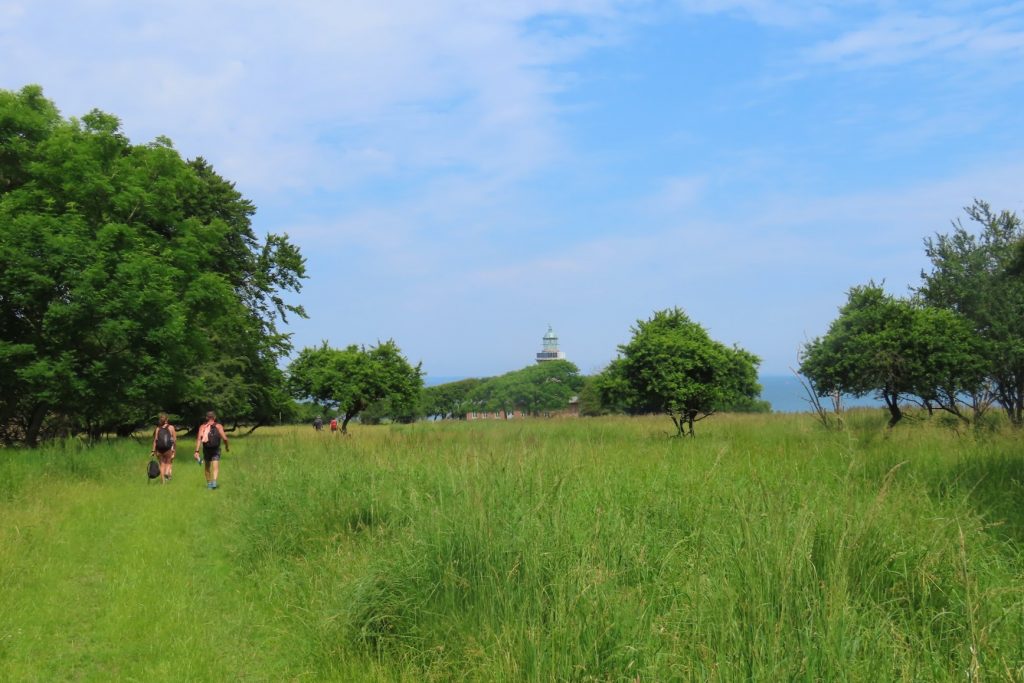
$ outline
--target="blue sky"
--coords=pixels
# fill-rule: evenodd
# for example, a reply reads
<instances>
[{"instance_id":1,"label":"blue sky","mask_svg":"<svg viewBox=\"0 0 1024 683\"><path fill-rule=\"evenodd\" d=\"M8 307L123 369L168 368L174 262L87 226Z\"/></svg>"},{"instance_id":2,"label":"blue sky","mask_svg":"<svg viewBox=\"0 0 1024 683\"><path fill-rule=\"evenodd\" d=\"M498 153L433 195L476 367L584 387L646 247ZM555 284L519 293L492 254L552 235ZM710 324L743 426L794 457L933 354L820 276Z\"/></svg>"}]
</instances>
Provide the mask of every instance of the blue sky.
<instances>
[{"instance_id":1,"label":"blue sky","mask_svg":"<svg viewBox=\"0 0 1024 683\"><path fill-rule=\"evenodd\" d=\"M296 345L366 343L391 337L433 377L498 374L530 363L549 322L560 335L564 352L586 372L598 371L613 355L635 321L662 307L680 306L722 342L738 344L763 357L763 373L786 373L805 339L824 333L849 287L875 278L902 294L926 265L921 240L947 227L975 197L1024 213L1024 2L859 2L529 0L522 2L294 2L162 0L154 2L0 0L0 88L39 83L68 117L97 107L118 115L135 143L166 134L185 157L204 156L259 207L256 230L289 233L307 256L310 277L300 297L311 318L292 324Z\"/></svg>"}]
</instances>

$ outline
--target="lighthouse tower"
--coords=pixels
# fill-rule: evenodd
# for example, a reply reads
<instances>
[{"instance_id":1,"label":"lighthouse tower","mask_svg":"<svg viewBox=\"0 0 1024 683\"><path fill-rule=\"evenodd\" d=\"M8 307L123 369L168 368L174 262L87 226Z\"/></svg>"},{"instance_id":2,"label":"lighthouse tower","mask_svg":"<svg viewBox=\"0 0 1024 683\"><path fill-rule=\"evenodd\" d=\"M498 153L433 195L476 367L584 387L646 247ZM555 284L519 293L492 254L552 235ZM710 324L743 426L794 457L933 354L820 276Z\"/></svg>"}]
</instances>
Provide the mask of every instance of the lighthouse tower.
<instances>
[{"instance_id":1,"label":"lighthouse tower","mask_svg":"<svg viewBox=\"0 0 1024 683\"><path fill-rule=\"evenodd\" d=\"M547 333L543 336L543 346L542 350L536 354L536 361L540 363L555 360L560 360L565 359L565 354L558 349L558 338L549 324Z\"/></svg>"}]
</instances>

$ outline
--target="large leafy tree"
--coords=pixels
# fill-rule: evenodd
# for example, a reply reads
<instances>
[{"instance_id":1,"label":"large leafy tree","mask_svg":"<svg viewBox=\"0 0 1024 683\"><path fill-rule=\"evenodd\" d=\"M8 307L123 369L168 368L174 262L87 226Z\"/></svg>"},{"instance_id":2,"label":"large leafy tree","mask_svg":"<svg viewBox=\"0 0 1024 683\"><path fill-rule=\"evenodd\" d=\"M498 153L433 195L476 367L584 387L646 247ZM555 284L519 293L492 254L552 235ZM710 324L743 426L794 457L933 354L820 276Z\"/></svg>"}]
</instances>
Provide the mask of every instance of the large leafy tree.
<instances>
[{"instance_id":1,"label":"large leafy tree","mask_svg":"<svg viewBox=\"0 0 1024 683\"><path fill-rule=\"evenodd\" d=\"M47 422L94 435L113 430L125 433L163 409L193 420L210 405L224 414L257 423L268 420L287 401L277 361L289 349L288 336L276 329L289 313L303 314L301 308L285 303L281 292L298 291L305 271L302 257L286 237L270 235L260 242L250 227L254 207L203 160L184 161L165 137L145 145L132 145L122 133L116 117L97 111L66 121L35 85L14 93L0 90L0 376L5 390L0 397L0 426L4 439L36 443Z\"/></svg>"},{"instance_id":2,"label":"large leafy tree","mask_svg":"<svg viewBox=\"0 0 1024 683\"><path fill-rule=\"evenodd\" d=\"M883 400L890 413L890 428L902 419L901 399L913 391L910 354L907 342L907 332L911 327L912 313L909 306L887 294L880 285L871 284L850 289L847 302L840 310L840 314L823 337L814 339L805 346L801 360L800 372L810 378L819 395L824 396L837 392L857 396L876 394Z\"/></svg>"},{"instance_id":3,"label":"large leafy tree","mask_svg":"<svg viewBox=\"0 0 1024 683\"><path fill-rule=\"evenodd\" d=\"M985 356L983 340L977 334L968 320L956 312L927 305L919 301L912 301L912 323L907 335L907 343L910 350L910 365L917 402L931 411L934 406L953 415L967 423L976 422L986 411L991 404L987 375L988 363Z\"/></svg>"},{"instance_id":4,"label":"large leafy tree","mask_svg":"<svg viewBox=\"0 0 1024 683\"><path fill-rule=\"evenodd\" d=\"M679 435L694 436L694 423L730 406L757 399L761 388L757 381L758 357L738 347L729 347L712 339L701 325L693 321L678 307L656 312L649 320L636 322L630 342L619 347L621 356L606 370L605 393L610 401L624 403L632 413L664 413L670 417Z\"/></svg>"},{"instance_id":5,"label":"large leafy tree","mask_svg":"<svg viewBox=\"0 0 1024 683\"><path fill-rule=\"evenodd\" d=\"M879 285L871 283L850 289L847 301L825 335L809 342L804 348L800 370L823 397L837 393L859 396L873 394L883 400L890 414L889 428L903 418L902 402L914 401L926 406L942 408L968 421L963 408L964 397L978 392L984 381L984 366L978 339L964 319L954 313L890 295Z\"/></svg>"},{"instance_id":6,"label":"large leafy tree","mask_svg":"<svg viewBox=\"0 0 1024 683\"><path fill-rule=\"evenodd\" d=\"M922 284L916 291L929 304L958 312L969 321L982 343L982 350L987 366L986 372L997 400L1015 426L1024 426L1024 279L1013 273L1020 262L1024 227L1016 213L1005 211L995 213L986 202L977 201L965 209L970 220L980 230L976 235L957 220L951 233L938 235L925 241L926 253L931 262L931 269L922 273Z\"/></svg>"},{"instance_id":7,"label":"large leafy tree","mask_svg":"<svg viewBox=\"0 0 1024 683\"><path fill-rule=\"evenodd\" d=\"M373 404L386 400L395 406L412 406L418 401L423 384L421 364L412 367L392 339L369 348L351 345L343 349L331 348L325 341L320 347L307 347L290 363L288 371L290 388L295 398L302 400L311 400L325 406L337 409L342 418L341 432L346 433L349 422Z\"/></svg>"}]
</instances>

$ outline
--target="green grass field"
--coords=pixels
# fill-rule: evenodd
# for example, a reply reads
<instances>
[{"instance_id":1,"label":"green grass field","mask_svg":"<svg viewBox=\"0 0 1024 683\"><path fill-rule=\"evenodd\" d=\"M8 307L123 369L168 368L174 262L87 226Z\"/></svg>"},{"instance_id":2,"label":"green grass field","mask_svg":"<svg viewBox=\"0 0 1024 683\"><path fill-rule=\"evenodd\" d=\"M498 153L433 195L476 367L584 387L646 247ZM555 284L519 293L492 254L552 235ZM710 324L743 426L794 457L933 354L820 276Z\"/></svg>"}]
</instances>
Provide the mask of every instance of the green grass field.
<instances>
[{"instance_id":1,"label":"green grass field","mask_svg":"<svg viewBox=\"0 0 1024 683\"><path fill-rule=\"evenodd\" d=\"M187 451L178 459L172 484L147 484L148 447L130 440L90 447L71 442L33 452L0 450L0 680L480 680L953 681L1024 680L1024 456L1019 433L960 436L922 421L885 433L881 414L858 413L844 433L825 433L807 416L718 416L699 424L696 440L671 439L669 420L619 418L357 428L347 440L307 428L264 430L236 440L222 464L221 489L210 492Z\"/></svg>"}]
</instances>

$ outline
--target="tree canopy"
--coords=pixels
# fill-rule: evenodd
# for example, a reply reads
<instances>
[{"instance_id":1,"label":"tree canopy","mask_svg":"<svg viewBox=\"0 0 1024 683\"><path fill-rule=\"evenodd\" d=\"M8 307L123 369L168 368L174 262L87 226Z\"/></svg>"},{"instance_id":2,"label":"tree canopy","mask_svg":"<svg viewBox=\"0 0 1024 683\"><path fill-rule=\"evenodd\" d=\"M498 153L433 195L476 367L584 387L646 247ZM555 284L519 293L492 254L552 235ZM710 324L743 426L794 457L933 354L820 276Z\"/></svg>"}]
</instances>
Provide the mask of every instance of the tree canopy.
<instances>
[{"instance_id":1,"label":"tree canopy","mask_svg":"<svg viewBox=\"0 0 1024 683\"><path fill-rule=\"evenodd\" d=\"M184 161L165 137L144 145L130 144L115 116L95 110L80 118L64 119L36 85L14 92L0 91L0 383L0 428L3 440L33 443L46 431L127 433L163 409L193 422L212 405L222 414L256 423L269 420L288 401L277 362L290 349L289 336L277 330L288 314L305 315L300 307L286 303L284 292L298 292L305 274L304 258L286 236L269 234L261 241L250 227L255 207L202 159Z\"/></svg>"},{"instance_id":2,"label":"tree canopy","mask_svg":"<svg viewBox=\"0 0 1024 683\"><path fill-rule=\"evenodd\" d=\"M576 365L566 360L554 360L528 366L484 381L471 391L468 398L474 409L479 410L511 412L517 410L527 414L539 414L563 410L568 407L570 401L582 387L583 381Z\"/></svg>"},{"instance_id":3,"label":"tree canopy","mask_svg":"<svg viewBox=\"0 0 1024 683\"><path fill-rule=\"evenodd\" d=\"M351 345L343 349L330 348L325 341L321 346L304 348L288 367L288 380L293 396L301 400L311 400L326 406L336 408L342 417L341 432L347 433L348 422L374 403L387 400L401 413L401 406L416 405L423 385L421 365L411 366L392 339L369 348Z\"/></svg>"},{"instance_id":4,"label":"tree canopy","mask_svg":"<svg viewBox=\"0 0 1024 683\"><path fill-rule=\"evenodd\" d=\"M983 200L965 208L969 218L981 231L974 235L957 220L951 233L938 235L925 241L926 253L931 262L931 269L922 273L922 283L916 292L929 304L958 313L968 321L980 341L980 351L985 362L985 373L997 400L1015 427L1024 426L1024 279L1015 274L1021 258L1020 245L1024 244L1024 227L1017 214L1007 211L995 212Z\"/></svg>"},{"instance_id":5,"label":"tree canopy","mask_svg":"<svg viewBox=\"0 0 1024 683\"><path fill-rule=\"evenodd\" d=\"M622 403L633 413L665 413L671 418L679 435L694 436L694 423L730 406L757 399L761 389L757 381L758 357L738 347L729 347L712 339L701 325L693 321L678 307L655 312L649 320L639 320L633 328L630 342L619 347L621 356L609 366L602 381L605 395L610 403Z\"/></svg>"},{"instance_id":6,"label":"tree canopy","mask_svg":"<svg viewBox=\"0 0 1024 683\"><path fill-rule=\"evenodd\" d=\"M811 380L821 397L836 392L858 396L874 394L883 400L890 414L889 427L893 426L903 418L901 401L916 400L927 407L935 406L968 420L962 409L964 397L978 391L984 376L978 341L966 320L951 311L940 309L890 295L880 285L871 283L850 289L847 301L825 335L810 342L804 347L800 371Z\"/></svg>"},{"instance_id":7,"label":"tree canopy","mask_svg":"<svg viewBox=\"0 0 1024 683\"><path fill-rule=\"evenodd\" d=\"M422 405L422 410L425 415L440 419L462 419L467 413L472 411L475 406L470 397L474 390L491 378L469 378L428 387L423 390Z\"/></svg>"}]
</instances>

